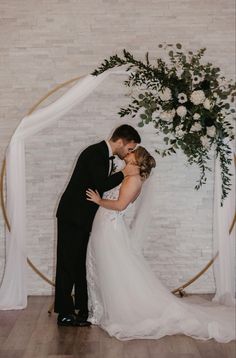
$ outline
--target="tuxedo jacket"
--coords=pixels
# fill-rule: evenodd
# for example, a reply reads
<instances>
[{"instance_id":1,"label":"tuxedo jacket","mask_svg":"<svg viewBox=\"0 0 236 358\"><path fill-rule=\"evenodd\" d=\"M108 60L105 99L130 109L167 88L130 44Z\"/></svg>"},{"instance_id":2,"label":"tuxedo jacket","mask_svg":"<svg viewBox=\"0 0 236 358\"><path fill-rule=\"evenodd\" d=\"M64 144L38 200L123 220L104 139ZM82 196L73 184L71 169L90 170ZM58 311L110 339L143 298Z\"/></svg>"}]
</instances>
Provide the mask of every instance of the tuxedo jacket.
<instances>
[{"instance_id":1,"label":"tuxedo jacket","mask_svg":"<svg viewBox=\"0 0 236 358\"><path fill-rule=\"evenodd\" d=\"M68 184L60 200L56 215L58 219L72 222L87 229L91 228L94 217L98 208L98 205L86 199L86 190L89 188L98 190L101 196L104 192L113 188L121 183L124 177L123 172L118 172L108 177L109 165L109 151L106 142L102 140L102 142L87 147L80 155L78 159L72 175Z\"/></svg>"}]
</instances>

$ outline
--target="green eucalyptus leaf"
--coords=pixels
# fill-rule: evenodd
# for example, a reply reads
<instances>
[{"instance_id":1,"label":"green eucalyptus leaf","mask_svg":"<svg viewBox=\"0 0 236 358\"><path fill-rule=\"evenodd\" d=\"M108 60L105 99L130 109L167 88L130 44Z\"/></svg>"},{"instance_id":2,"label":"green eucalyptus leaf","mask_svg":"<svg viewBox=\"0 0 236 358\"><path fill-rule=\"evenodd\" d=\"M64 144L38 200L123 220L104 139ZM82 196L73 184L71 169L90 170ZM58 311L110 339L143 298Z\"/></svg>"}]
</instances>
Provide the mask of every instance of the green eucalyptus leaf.
<instances>
[{"instance_id":1,"label":"green eucalyptus leaf","mask_svg":"<svg viewBox=\"0 0 236 358\"><path fill-rule=\"evenodd\" d=\"M147 115L142 113L140 116L140 118L146 120L147 119Z\"/></svg>"},{"instance_id":2,"label":"green eucalyptus leaf","mask_svg":"<svg viewBox=\"0 0 236 358\"><path fill-rule=\"evenodd\" d=\"M138 125L139 127L143 127L144 125L144 123L143 122L139 122Z\"/></svg>"}]
</instances>

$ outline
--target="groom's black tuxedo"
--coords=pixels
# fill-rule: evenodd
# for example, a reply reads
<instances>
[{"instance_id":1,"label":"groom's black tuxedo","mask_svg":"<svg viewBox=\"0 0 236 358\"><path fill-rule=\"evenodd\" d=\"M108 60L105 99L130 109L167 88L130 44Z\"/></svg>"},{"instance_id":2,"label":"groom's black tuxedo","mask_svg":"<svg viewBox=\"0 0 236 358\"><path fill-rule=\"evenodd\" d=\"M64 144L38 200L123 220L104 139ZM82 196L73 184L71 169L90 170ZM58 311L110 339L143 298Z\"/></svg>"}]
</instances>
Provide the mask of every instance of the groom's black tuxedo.
<instances>
[{"instance_id":1,"label":"groom's black tuxedo","mask_svg":"<svg viewBox=\"0 0 236 358\"><path fill-rule=\"evenodd\" d=\"M87 311L86 258L87 245L94 217L98 208L96 204L86 200L86 188L97 189L101 195L106 191L120 184L124 177L123 172L118 172L108 177L109 165L109 151L106 142L103 141L88 147L80 154L70 180L60 200L57 212L58 230L57 257L56 283L55 296L55 312L67 314L74 312L74 309L79 309L84 312L88 312ZM71 297L72 289L75 284L75 303Z\"/></svg>"},{"instance_id":2,"label":"groom's black tuxedo","mask_svg":"<svg viewBox=\"0 0 236 358\"><path fill-rule=\"evenodd\" d=\"M107 145L105 141L89 146L81 153L79 157L73 173L65 191L61 198L57 212L57 216L59 219L72 221L76 224L91 229L92 222L96 213L98 206L90 201L86 200L86 189L90 188L93 189L97 189L101 196L105 190L106 191L120 184L124 177L122 172L119 172L111 176L108 176L109 166L109 153Z\"/></svg>"}]
</instances>

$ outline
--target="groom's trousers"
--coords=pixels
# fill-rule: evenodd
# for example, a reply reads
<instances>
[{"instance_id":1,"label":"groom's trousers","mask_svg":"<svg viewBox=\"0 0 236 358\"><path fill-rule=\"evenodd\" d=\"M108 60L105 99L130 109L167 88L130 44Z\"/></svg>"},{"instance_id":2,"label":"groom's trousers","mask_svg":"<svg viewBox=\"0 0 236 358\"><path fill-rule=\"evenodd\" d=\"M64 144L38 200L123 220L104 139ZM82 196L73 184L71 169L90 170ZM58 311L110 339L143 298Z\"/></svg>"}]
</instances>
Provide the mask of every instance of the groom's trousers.
<instances>
[{"instance_id":1,"label":"groom's trousers","mask_svg":"<svg viewBox=\"0 0 236 358\"><path fill-rule=\"evenodd\" d=\"M56 272L55 295L54 311L63 314L73 314L75 309L79 309L82 313L86 314L88 311L88 300L86 274L86 257L87 247L90 231L90 230L71 222L58 219L57 222L57 234L58 238L57 245L57 263ZM73 286L75 295L74 299L73 301L72 294Z\"/></svg>"}]
</instances>

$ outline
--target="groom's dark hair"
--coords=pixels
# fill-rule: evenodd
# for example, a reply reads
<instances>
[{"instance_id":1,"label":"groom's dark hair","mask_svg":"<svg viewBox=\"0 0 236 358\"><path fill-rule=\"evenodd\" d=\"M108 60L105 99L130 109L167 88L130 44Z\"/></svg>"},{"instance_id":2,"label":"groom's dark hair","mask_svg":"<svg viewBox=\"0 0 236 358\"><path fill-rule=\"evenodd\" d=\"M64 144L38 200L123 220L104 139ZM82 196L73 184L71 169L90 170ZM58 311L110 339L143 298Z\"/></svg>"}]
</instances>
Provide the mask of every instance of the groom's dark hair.
<instances>
[{"instance_id":1,"label":"groom's dark hair","mask_svg":"<svg viewBox=\"0 0 236 358\"><path fill-rule=\"evenodd\" d=\"M139 134L132 126L125 124L123 125L122 125L117 128L116 128L111 137L111 140L114 142L119 139L122 139L128 142L134 141L136 143L141 143L141 139Z\"/></svg>"}]
</instances>

